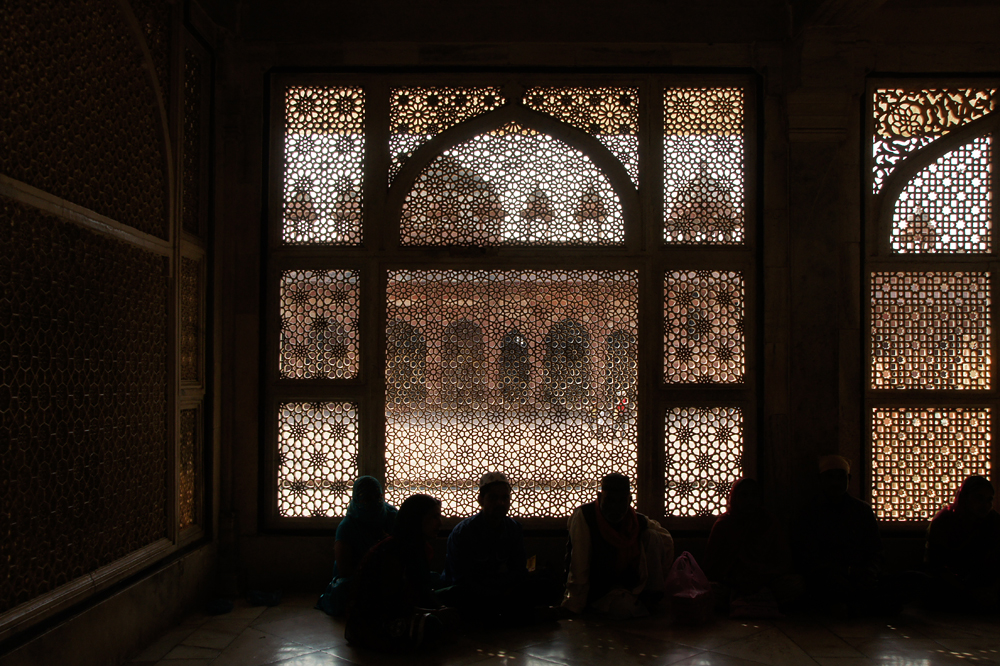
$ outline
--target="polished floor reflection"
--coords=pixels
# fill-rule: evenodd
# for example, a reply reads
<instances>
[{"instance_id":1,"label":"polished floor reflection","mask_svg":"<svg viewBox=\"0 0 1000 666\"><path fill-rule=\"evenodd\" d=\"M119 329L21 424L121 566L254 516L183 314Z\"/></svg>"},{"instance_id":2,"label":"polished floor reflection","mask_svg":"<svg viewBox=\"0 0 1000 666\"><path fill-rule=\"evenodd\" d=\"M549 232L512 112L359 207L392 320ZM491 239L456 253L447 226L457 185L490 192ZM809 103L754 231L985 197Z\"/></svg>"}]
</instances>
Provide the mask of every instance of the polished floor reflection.
<instances>
[{"instance_id":1,"label":"polished floor reflection","mask_svg":"<svg viewBox=\"0 0 1000 666\"><path fill-rule=\"evenodd\" d=\"M625 623L586 619L565 620L548 626L494 631L465 633L434 650L406 657L383 655L350 647L343 638L343 624L312 608L316 598L311 595L289 595L276 608L250 607L240 602L234 611L222 616L193 615L143 650L131 663L168 666L258 666L269 664L308 666L347 664L480 665L547 666L654 664L749 666L756 664L842 666L931 666L940 664L1000 663L1000 619L930 614L911 609L894 619L844 619L792 618L762 621L744 621L718 618L700 627L678 626L664 616Z\"/></svg>"}]
</instances>

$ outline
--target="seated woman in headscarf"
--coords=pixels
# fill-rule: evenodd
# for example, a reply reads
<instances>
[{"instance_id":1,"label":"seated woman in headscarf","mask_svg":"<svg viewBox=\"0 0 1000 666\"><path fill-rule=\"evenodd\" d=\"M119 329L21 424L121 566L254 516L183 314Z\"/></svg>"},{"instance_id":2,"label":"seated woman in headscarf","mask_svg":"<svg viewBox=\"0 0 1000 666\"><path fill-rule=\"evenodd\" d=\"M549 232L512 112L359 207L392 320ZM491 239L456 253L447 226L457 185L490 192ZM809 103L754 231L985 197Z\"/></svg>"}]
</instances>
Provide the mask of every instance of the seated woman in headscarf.
<instances>
[{"instance_id":1,"label":"seated woman in headscarf","mask_svg":"<svg viewBox=\"0 0 1000 666\"><path fill-rule=\"evenodd\" d=\"M939 511L930 524L926 546L926 560L932 580L932 601L952 610L961 608L976 611L997 610L1000 599L1000 515L993 508L994 490L990 481L982 476L974 475L964 481L953 503Z\"/></svg>"},{"instance_id":2,"label":"seated woman in headscarf","mask_svg":"<svg viewBox=\"0 0 1000 666\"><path fill-rule=\"evenodd\" d=\"M732 612L747 615L764 616L777 614L777 606L791 601L801 586L796 577L789 575L790 561L786 539L778 523L764 505L760 486L755 479L743 478L735 482L730 492L727 511L717 519L709 536L703 570L714 585L720 605L726 606L732 601Z\"/></svg>"},{"instance_id":3,"label":"seated woman in headscarf","mask_svg":"<svg viewBox=\"0 0 1000 666\"><path fill-rule=\"evenodd\" d=\"M442 611L432 591L429 564L433 551L431 544L441 528L441 502L427 495L419 494L410 497L403 502L396 517L391 536L374 546L362 561L356 575L347 617L345 636L351 644L390 652L404 652L435 641L444 633L440 615Z\"/></svg>"},{"instance_id":4,"label":"seated woman in headscarf","mask_svg":"<svg viewBox=\"0 0 1000 666\"><path fill-rule=\"evenodd\" d=\"M337 528L334 547L335 562L332 580L316 606L332 616L342 616L346 611L354 574L362 559L373 546L386 537L391 529L397 510L384 501L382 489L378 480L370 476L361 476L354 483L351 499L343 519Z\"/></svg>"}]
</instances>

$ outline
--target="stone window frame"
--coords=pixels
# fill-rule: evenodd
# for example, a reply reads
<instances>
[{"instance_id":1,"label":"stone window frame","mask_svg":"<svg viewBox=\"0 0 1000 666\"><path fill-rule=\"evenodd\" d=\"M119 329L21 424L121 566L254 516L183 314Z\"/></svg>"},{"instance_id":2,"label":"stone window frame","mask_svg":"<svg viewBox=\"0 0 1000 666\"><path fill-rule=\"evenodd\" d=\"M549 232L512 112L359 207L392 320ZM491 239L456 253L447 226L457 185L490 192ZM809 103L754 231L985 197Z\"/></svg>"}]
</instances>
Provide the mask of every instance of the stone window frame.
<instances>
[{"instance_id":1,"label":"stone window frame","mask_svg":"<svg viewBox=\"0 0 1000 666\"><path fill-rule=\"evenodd\" d=\"M354 401L360 408L358 473L384 478L385 316L386 273L393 269L639 269L639 347L637 475L634 497L636 509L677 529L709 529L716 517L665 516L664 417L672 407L741 407L744 417L743 474L756 477L763 335L759 327L761 246L760 237L760 78L751 72L729 74L703 73L575 71L567 73L468 70L410 74L353 72L273 73L268 77L268 152L265 158L267 227L262 258L265 278L262 371L262 525L267 529L329 530L341 519L325 517L281 517L277 505L277 406L286 401ZM618 192L622 183L634 189L633 201L622 201L626 221L624 247L546 247L432 248L399 246L398 214L404 197L421 169L439 152L487 129L498 110L473 118L434 137L413 155L389 184L389 92L397 86L502 86L505 99L517 99L530 86L633 86L639 88L639 188L635 188L621 162L608 160L609 150L588 151L596 139L551 117L536 122L556 137L582 149L611 179ZM363 240L359 246L291 245L281 243L284 91L290 85L363 86L365 93L365 152ZM663 242L664 92L665 87L741 87L745 93L746 242L741 246L667 245ZM740 385L665 384L663 378L663 288L667 270L741 270L746 284L745 315L746 375ZM277 286L282 271L293 269L352 269L360 273L362 309L359 322L363 344L357 379L278 379L277 365L279 339ZM564 529L566 517L520 519L528 529ZM459 519L445 519L446 527Z\"/></svg>"},{"instance_id":2,"label":"stone window frame","mask_svg":"<svg viewBox=\"0 0 1000 666\"><path fill-rule=\"evenodd\" d=\"M999 79L967 77L943 79L935 77L896 78L873 76L867 80L864 108L861 174L864 228L861 283L862 369L862 435L858 453L859 485L862 499L875 506L874 437L873 412L879 408L990 408L992 415L989 461L991 480L1000 466L1000 436L997 425L997 415L1000 408L997 356L998 297L1000 293L1000 248L993 225L990 251L982 253L893 253L890 240L896 199L913 177L940 157L978 137L992 133L991 172L995 179L1000 162L996 142L1000 127L1000 108L986 115L959 126L897 162L877 193L873 191L875 161L872 149L875 127L873 103L876 90L889 88L913 90L930 89L1000 87ZM872 274L885 271L958 272L989 272L990 305L990 356L991 386L985 390L933 389L876 389L872 387ZM881 526L895 532L923 533L933 515L921 520L879 520ZM994 180L991 195L992 216L995 220L998 199Z\"/></svg>"}]
</instances>

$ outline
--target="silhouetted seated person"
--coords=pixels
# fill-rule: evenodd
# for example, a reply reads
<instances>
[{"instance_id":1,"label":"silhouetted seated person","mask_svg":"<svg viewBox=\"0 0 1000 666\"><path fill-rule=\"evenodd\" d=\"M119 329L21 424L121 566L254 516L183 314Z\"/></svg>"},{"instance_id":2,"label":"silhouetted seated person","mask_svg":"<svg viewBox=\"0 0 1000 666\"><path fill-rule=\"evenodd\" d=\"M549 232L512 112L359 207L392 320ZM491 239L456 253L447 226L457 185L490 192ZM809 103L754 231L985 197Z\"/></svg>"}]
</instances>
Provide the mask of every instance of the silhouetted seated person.
<instances>
[{"instance_id":1,"label":"silhouetted seated person","mask_svg":"<svg viewBox=\"0 0 1000 666\"><path fill-rule=\"evenodd\" d=\"M785 536L778 522L765 507L760 486L756 480L744 478L736 481L730 492L727 511L717 519L710 534L704 560L704 572L712 583L720 608L728 609L732 602L733 612L748 616L772 616L777 614L779 606L788 606L802 590L800 577L791 574L790 557Z\"/></svg>"},{"instance_id":2,"label":"silhouetted seated person","mask_svg":"<svg viewBox=\"0 0 1000 666\"><path fill-rule=\"evenodd\" d=\"M542 580L533 580L529 575L521 524L508 516L511 500L511 486L506 476L498 471L484 474L479 483L478 502L481 508L477 514L460 522L450 533L447 544L446 565L441 578L444 587L438 591L439 597L447 604L464 611L468 619L518 624L552 616L545 613L547 594L552 585Z\"/></svg>"},{"instance_id":3,"label":"silhouetted seated person","mask_svg":"<svg viewBox=\"0 0 1000 666\"><path fill-rule=\"evenodd\" d=\"M970 476L963 482L954 502L937 513L929 527L926 548L926 560L932 580L931 601L946 610L997 611L1000 591L1000 515L993 508L994 490L989 480L981 476Z\"/></svg>"},{"instance_id":4,"label":"silhouetted seated person","mask_svg":"<svg viewBox=\"0 0 1000 666\"><path fill-rule=\"evenodd\" d=\"M405 499L398 512L390 536L373 547L363 559L356 574L347 617L345 636L351 644L387 651L405 651L434 642L443 635L443 625L440 618L443 611L432 592L429 565L432 553L431 543L441 528L440 501L427 495L418 494Z\"/></svg>"},{"instance_id":5,"label":"silhouetted seated person","mask_svg":"<svg viewBox=\"0 0 1000 666\"><path fill-rule=\"evenodd\" d=\"M334 550L335 561L332 579L316 606L331 615L338 616L346 613L355 572L362 559L373 546L385 538L391 529L397 510L384 501L382 488L378 480L370 476L361 476L354 482L351 499L345 514L336 531Z\"/></svg>"},{"instance_id":6,"label":"silhouetted seated person","mask_svg":"<svg viewBox=\"0 0 1000 666\"><path fill-rule=\"evenodd\" d=\"M797 524L792 544L798 568L805 580L805 602L815 610L857 614L881 614L899 612L900 606L894 595L880 578L882 548L876 517L869 505L849 495L850 463L841 456L830 455L820 458L819 493L807 506Z\"/></svg>"},{"instance_id":7,"label":"silhouetted seated person","mask_svg":"<svg viewBox=\"0 0 1000 666\"><path fill-rule=\"evenodd\" d=\"M664 596L665 578L673 561L673 540L669 533L655 521L635 511L631 505L632 499L628 477L620 474L609 474L603 478L597 501L577 508L568 521L569 541L567 556L567 579L563 608L574 613L580 613L587 609L620 617L636 617L649 614Z\"/></svg>"}]
</instances>

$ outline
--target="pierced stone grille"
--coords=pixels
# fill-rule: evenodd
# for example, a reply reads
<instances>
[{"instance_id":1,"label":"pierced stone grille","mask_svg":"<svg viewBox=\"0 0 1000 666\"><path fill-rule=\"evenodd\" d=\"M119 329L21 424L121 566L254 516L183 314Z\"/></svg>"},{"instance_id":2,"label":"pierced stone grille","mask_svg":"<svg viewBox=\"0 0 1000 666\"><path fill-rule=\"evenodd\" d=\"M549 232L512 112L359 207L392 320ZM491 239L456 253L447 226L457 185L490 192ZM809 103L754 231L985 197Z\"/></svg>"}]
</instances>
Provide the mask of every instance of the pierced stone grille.
<instances>
[{"instance_id":1,"label":"pierced stone grille","mask_svg":"<svg viewBox=\"0 0 1000 666\"><path fill-rule=\"evenodd\" d=\"M316 402L312 403L284 403L279 406L278 421L278 509L281 516L337 517L343 515L350 500L350 493L357 474L359 447L358 429L359 415L357 404L350 402Z\"/></svg>"},{"instance_id":2,"label":"pierced stone grille","mask_svg":"<svg viewBox=\"0 0 1000 666\"><path fill-rule=\"evenodd\" d=\"M202 302L201 297L203 292L201 262L187 257L181 259L180 290L180 307L181 323L180 356L181 377L182 381L200 382L202 378Z\"/></svg>"},{"instance_id":3,"label":"pierced stone grille","mask_svg":"<svg viewBox=\"0 0 1000 666\"><path fill-rule=\"evenodd\" d=\"M667 384L690 383L743 383L745 371L744 303L744 286L742 273L733 271L674 271L666 273L664 291L664 347L665 351L664 380Z\"/></svg>"},{"instance_id":4,"label":"pierced stone grille","mask_svg":"<svg viewBox=\"0 0 1000 666\"><path fill-rule=\"evenodd\" d=\"M900 194L895 206L891 239L893 251L903 253L964 253L989 252L991 225L991 183L990 172L991 138L988 134L946 154L917 174Z\"/></svg>"},{"instance_id":5,"label":"pierced stone grille","mask_svg":"<svg viewBox=\"0 0 1000 666\"><path fill-rule=\"evenodd\" d=\"M344 379L357 377L359 365L359 331L358 326L360 289L358 273L350 270L313 271L309 270L289 270L282 274L280 293L281 338L279 360L279 374L282 379Z\"/></svg>"},{"instance_id":6,"label":"pierced stone grille","mask_svg":"<svg viewBox=\"0 0 1000 666\"><path fill-rule=\"evenodd\" d=\"M150 234L167 238L167 198L165 145L150 77L140 58L138 45L118 3L77 0L5 0L2 6L3 17L0 44L5 64L0 81L0 136L4 136L0 159L1 173Z\"/></svg>"},{"instance_id":7,"label":"pierced stone grille","mask_svg":"<svg viewBox=\"0 0 1000 666\"><path fill-rule=\"evenodd\" d=\"M899 162L909 154L929 144L953 130L993 111L996 107L996 89L957 88L953 89L879 89L874 92L873 109L875 125L873 148L873 192L879 192L885 180L895 169Z\"/></svg>"},{"instance_id":8,"label":"pierced stone grille","mask_svg":"<svg viewBox=\"0 0 1000 666\"><path fill-rule=\"evenodd\" d=\"M197 523L200 512L199 484L200 480L200 460L201 450L198 429L198 409L185 409L180 411L179 454L179 525L182 529Z\"/></svg>"},{"instance_id":9,"label":"pierced stone grille","mask_svg":"<svg viewBox=\"0 0 1000 666\"><path fill-rule=\"evenodd\" d=\"M988 273L936 272L873 272L871 285L872 301L872 389L988 389L990 385L990 290Z\"/></svg>"},{"instance_id":10,"label":"pierced stone grille","mask_svg":"<svg viewBox=\"0 0 1000 666\"><path fill-rule=\"evenodd\" d=\"M163 258L125 243L83 229L0 196L0 363L0 485L3 501L0 541L0 614L160 539L166 535L167 324L168 282Z\"/></svg>"},{"instance_id":11,"label":"pierced stone grille","mask_svg":"<svg viewBox=\"0 0 1000 666\"><path fill-rule=\"evenodd\" d=\"M665 212L664 242L669 243L738 245L744 242L745 173L744 160L744 91L739 88L680 88L665 90L664 184Z\"/></svg>"},{"instance_id":12,"label":"pierced stone grille","mask_svg":"<svg viewBox=\"0 0 1000 666\"><path fill-rule=\"evenodd\" d=\"M718 515L725 511L731 486L742 475L743 435L743 411L736 407L679 407L667 410L665 422L666 515L683 516L703 516Z\"/></svg>"},{"instance_id":13,"label":"pierced stone grille","mask_svg":"<svg viewBox=\"0 0 1000 666\"><path fill-rule=\"evenodd\" d=\"M953 500L961 484L967 476L977 474L989 477L991 436L991 410L984 408L882 408L873 408L872 438L873 502L876 514L880 520L919 521L931 519L938 510Z\"/></svg>"},{"instance_id":14,"label":"pierced stone grille","mask_svg":"<svg viewBox=\"0 0 1000 666\"><path fill-rule=\"evenodd\" d=\"M638 184L638 89L601 87L593 88L540 87L527 89L524 96L524 104L537 111L543 112L594 136L622 162L634 183Z\"/></svg>"},{"instance_id":15,"label":"pierced stone grille","mask_svg":"<svg viewBox=\"0 0 1000 666\"><path fill-rule=\"evenodd\" d=\"M365 141L364 108L365 101L363 89L343 87L288 87L285 98L285 156L282 240L289 244L325 244L358 245L362 243L362 218Z\"/></svg>"},{"instance_id":16,"label":"pierced stone grille","mask_svg":"<svg viewBox=\"0 0 1000 666\"><path fill-rule=\"evenodd\" d=\"M390 158L389 177L390 183L405 163L419 147L438 134L464 121L500 107L505 102L498 87L417 87L392 89L390 95L390 124L391 132L389 142Z\"/></svg>"},{"instance_id":17,"label":"pierced stone grille","mask_svg":"<svg viewBox=\"0 0 1000 666\"><path fill-rule=\"evenodd\" d=\"M184 230L197 236L200 232L201 146L201 63L197 55L186 49L184 62L183 159L183 174L182 224Z\"/></svg>"},{"instance_id":18,"label":"pierced stone grille","mask_svg":"<svg viewBox=\"0 0 1000 666\"><path fill-rule=\"evenodd\" d=\"M606 177L587 156L559 140L512 122L499 129L476 137L445 151L424 169L405 200L400 225L401 244L415 246L454 245L481 246L508 245L622 245L624 241L624 221L620 202Z\"/></svg>"},{"instance_id":19,"label":"pierced stone grille","mask_svg":"<svg viewBox=\"0 0 1000 666\"><path fill-rule=\"evenodd\" d=\"M600 477L614 470L635 478L637 430L635 404L638 279L636 271L389 271L387 284L386 435L386 479L389 501L398 502L414 492L427 492L443 500L446 515L467 516L476 510L476 481L488 470L505 471L514 486L511 514L519 516L567 516L578 504L593 501Z\"/></svg>"},{"instance_id":20,"label":"pierced stone grille","mask_svg":"<svg viewBox=\"0 0 1000 666\"><path fill-rule=\"evenodd\" d=\"M170 9L172 4L166 0L128 0L137 21L143 33L147 47L150 53L157 79L163 95L164 102L168 103L170 99L170 68L169 63L170 55L171 32Z\"/></svg>"}]
</instances>

